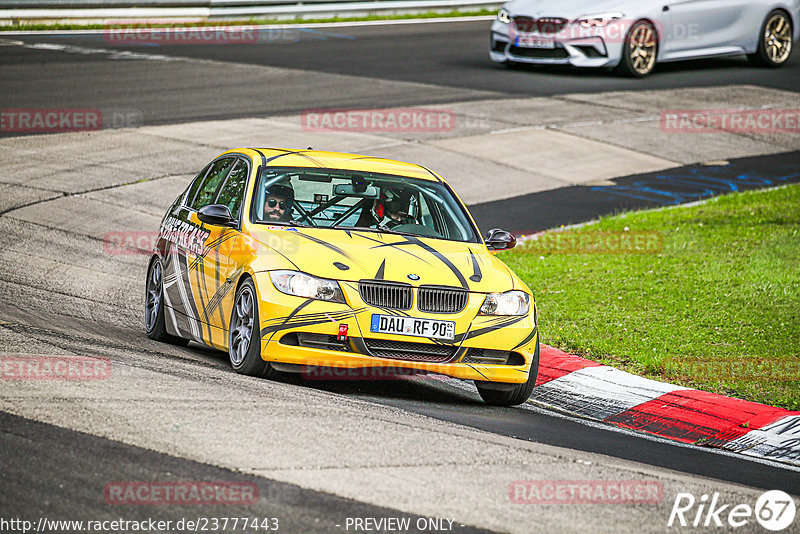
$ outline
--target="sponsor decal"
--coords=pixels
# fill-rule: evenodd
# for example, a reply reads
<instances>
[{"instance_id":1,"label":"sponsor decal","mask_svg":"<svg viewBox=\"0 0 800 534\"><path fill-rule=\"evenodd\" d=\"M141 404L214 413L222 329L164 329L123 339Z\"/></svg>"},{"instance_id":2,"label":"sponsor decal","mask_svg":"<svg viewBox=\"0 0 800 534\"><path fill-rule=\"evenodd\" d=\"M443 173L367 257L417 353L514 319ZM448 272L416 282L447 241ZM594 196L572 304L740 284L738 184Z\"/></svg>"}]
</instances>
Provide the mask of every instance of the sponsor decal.
<instances>
[{"instance_id":1,"label":"sponsor decal","mask_svg":"<svg viewBox=\"0 0 800 534\"><path fill-rule=\"evenodd\" d=\"M198 255L203 255L204 249L204 244L210 233L188 222L179 219L173 216L168 216L162 224L159 236L169 242L186 249L192 253Z\"/></svg>"}]
</instances>

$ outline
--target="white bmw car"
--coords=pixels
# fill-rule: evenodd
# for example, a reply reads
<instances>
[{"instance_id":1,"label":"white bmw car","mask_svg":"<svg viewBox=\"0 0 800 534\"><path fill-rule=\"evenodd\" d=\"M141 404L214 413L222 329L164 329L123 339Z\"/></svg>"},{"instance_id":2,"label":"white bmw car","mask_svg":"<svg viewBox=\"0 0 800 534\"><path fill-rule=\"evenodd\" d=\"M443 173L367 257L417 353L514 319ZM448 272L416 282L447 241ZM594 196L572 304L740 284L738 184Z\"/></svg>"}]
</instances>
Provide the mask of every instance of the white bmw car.
<instances>
[{"instance_id":1,"label":"white bmw car","mask_svg":"<svg viewBox=\"0 0 800 534\"><path fill-rule=\"evenodd\" d=\"M576 0L512 0L502 7L492 25L490 40L490 59L499 63L569 64L580 67L613 67L630 76L642 77L651 73L656 63L689 59L733 55L747 55L754 63L769 67L780 67L788 61L795 41L800 37L800 0L604 0L598 1Z\"/></svg>"}]
</instances>

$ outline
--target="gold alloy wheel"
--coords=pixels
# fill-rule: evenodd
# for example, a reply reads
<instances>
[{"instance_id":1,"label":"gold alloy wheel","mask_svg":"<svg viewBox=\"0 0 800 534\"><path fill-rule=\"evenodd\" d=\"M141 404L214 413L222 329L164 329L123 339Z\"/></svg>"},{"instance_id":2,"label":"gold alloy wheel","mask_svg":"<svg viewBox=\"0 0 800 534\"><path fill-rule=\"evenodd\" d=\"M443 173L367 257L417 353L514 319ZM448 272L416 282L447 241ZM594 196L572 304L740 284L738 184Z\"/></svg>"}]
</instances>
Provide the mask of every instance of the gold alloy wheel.
<instances>
[{"instance_id":1,"label":"gold alloy wheel","mask_svg":"<svg viewBox=\"0 0 800 534\"><path fill-rule=\"evenodd\" d=\"M775 13L766 23L763 37L764 39L764 49L769 59L775 64L780 64L786 61L791 53L792 45L792 36L791 25L787 19L786 15L782 13Z\"/></svg>"},{"instance_id":2,"label":"gold alloy wheel","mask_svg":"<svg viewBox=\"0 0 800 534\"><path fill-rule=\"evenodd\" d=\"M629 42L629 55L632 69L639 75L645 75L652 71L656 60L657 48L657 44L655 32L651 25L644 22L633 28Z\"/></svg>"}]
</instances>

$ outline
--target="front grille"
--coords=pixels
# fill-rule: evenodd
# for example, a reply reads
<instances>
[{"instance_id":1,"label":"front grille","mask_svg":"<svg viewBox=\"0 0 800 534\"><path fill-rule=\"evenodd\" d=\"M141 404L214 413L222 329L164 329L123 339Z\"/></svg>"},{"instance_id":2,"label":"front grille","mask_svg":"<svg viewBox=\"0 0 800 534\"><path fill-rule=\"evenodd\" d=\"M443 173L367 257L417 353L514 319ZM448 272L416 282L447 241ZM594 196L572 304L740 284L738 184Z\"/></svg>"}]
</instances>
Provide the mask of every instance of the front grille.
<instances>
[{"instance_id":1,"label":"front grille","mask_svg":"<svg viewBox=\"0 0 800 534\"><path fill-rule=\"evenodd\" d=\"M546 49L538 48L530 48L511 46L509 49L509 53L517 56L541 59L565 59L569 57L568 52L563 48Z\"/></svg>"},{"instance_id":2,"label":"front grille","mask_svg":"<svg viewBox=\"0 0 800 534\"><path fill-rule=\"evenodd\" d=\"M540 34L555 34L562 30L566 25L569 20L557 17L544 17L537 19L526 16L516 16L513 19L515 29L521 33L531 33L536 32Z\"/></svg>"},{"instance_id":3,"label":"front grille","mask_svg":"<svg viewBox=\"0 0 800 534\"><path fill-rule=\"evenodd\" d=\"M374 357L414 361L433 362L440 363L450 361L455 354L457 347L450 345L445 345L421 343L405 342L365 338L364 343Z\"/></svg>"},{"instance_id":4,"label":"front grille","mask_svg":"<svg viewBox=\"0 0 800 534\"><path fill-rule=\"evenodd\" d=\"M420 286L418 290L418 296L417 307L420 311L436 313L457 313L464 309L467 303L468 297L468 293L462 289L456 288L437 286Z\"/></svg>"},{"instance_id":5,"label":"front grille","mask_svg":"<svg viewBox=\"0 0 800 534\"><path fill-rule=\"evenodd\" d=\"M394 309L407 310L411 308L412 300L412 287L408 284L371 280L359 281L359 290L361 297L365 303L378 307Z\"/></svg>"}]
</instances>

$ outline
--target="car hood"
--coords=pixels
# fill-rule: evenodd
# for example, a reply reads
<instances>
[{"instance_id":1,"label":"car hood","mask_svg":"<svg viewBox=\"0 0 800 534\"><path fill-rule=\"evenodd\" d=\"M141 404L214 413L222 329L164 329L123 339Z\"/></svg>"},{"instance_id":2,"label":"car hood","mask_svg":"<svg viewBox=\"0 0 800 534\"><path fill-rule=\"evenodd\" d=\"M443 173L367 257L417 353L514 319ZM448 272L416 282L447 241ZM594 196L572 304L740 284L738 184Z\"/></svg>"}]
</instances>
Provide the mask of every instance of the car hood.
<instances>
[{"instance_id":1,"label":"car hood","mask_svg":"<svg viewBox=\"0 0 800 534\"><path fill-rule=\"evenodd\" d=\"M504 6L513 15L527 15L537 17L560 17L572 20L583 15L591 15L617 11L622 12L627 16L631 16L625 10L629 3L618 0L602 0L598 1L572 0L555 1L551 0L514 0Z\"/></svg>"},{"instance_id":2,"label":"car hood","mask_svg":"<svg viewBox=\"0 0 800 534\"><path fill-rule=\"evenodd\" d=\"M482 244L458 242L397 234L360 231L282 227L255 228L250 235L269 249L270 254L258 254L258 271L282 268L290 261L297 270L325 278L352 281L364 279L381 279L419 285L440 285L460 287L477 292L500 292L524 286L502 262L489 253ZM272 250L285 257L280 261L271 261Z\"/></svg>"}]
</instances>

